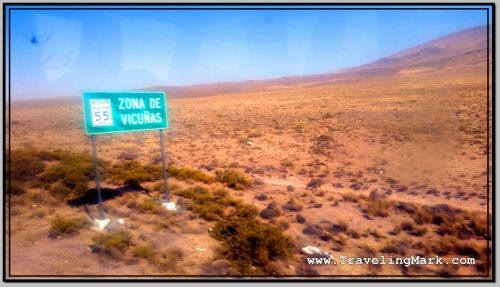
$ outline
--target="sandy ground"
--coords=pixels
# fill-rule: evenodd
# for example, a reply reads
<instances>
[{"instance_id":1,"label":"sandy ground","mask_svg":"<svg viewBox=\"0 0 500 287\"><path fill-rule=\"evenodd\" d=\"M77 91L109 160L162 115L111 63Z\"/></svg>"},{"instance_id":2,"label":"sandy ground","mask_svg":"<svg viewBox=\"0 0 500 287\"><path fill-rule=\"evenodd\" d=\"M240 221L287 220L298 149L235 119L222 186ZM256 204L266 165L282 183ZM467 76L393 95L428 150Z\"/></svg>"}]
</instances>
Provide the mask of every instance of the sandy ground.
<instances>
[{"instance_id":1,"label":"sandy ground","mask_svg":"<svg viewBox=\"0 0 500 287\"><path fill-rule=\"evenodd\" d=\"M358 203L343 200L343 194L368 195L374 191L386 195L387 199L431 206L444 203L483 216L487 213L487 129L485 78L473 73L451 75L410 73L387 79L381 78L346 84L323 83L311 86L259 92L169 101L170 124L165 145L169 164L192 167L211 173L218 168L238 166L259 183L244 191L230 190L232 195L263 209L273 200L282 206L293 197L304 207L300 213L308 223L321 224L345 221L351 229L362 233L368 229L375 229L385 236L381 239L370 236L354 239L342 234L334 236L343 237L343 246L334 240L324 241L303 233L304 225L295 221L296 213L286 211L274 221L288 221L290 226L286 230L301 246L314 245L335 255L360 255L366 246L377 250L392 239L426 243L442 240L435 232L436 227L428 226L430 231L420 238L403 233L395 236L387 234L407 216L392 212L388 217L365 218ZM55 239L47 237L50 215L39 218L31 214L38 207L24 206L11 217L11 274L57 275L96 274L166 274L144 260L113 261L92 253L88 247L96 231L86 230L76 237ZM19 107L12 110L10 138L12 150L32 147L51 150L60 149L91 153L90 139L83 132L81 106L60 107ZM176 215L183 226L193 225L194 230L155 232L149 223L158 220L138 213L113 200L105 203L113 220L124 217L126 223L140 225L129 228L142 243L154 244L159 249L175 246L183 249L185 255L177 272L186 275L202 274L205 267L217 260L215 251L220 244L207 233L212 223L190 219L188 210ZM98 136L98 157L118 163L121 152L128 151L134 154L137 160L148 164L159 156L159 139L156 131ZM440 267L425 267L408 271L390 265L377 270L364 266L313 266L319 275L378 274L438 274ZM480 274L473 265L448 267L452 274ZM304 262L298 251L296 258L285 264L287 272L293 273ZM56 213L83 214L82 208L57 207ZM314 191L304 189L312 179L320 179L324 183ZM268 199L262 201L255 198L259 194L266 194ZM486 246L486 239L474 239L481 246ZM408 246L408 254L418 253L417 249Z\"/></svg>"}]
</instances>

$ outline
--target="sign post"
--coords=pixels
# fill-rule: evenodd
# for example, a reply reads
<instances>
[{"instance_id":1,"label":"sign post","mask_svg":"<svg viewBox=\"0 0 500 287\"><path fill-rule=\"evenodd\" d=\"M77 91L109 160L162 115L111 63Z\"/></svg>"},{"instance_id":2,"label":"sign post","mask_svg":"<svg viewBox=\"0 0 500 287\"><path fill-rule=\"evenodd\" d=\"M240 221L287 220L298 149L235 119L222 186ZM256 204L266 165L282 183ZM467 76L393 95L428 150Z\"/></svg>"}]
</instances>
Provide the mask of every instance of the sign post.
<instances>
[{"instance_id":1,"label":"sign post","mask_svg":"<svg viewBox=\"0 0 500 287\"><path fill-rule=\"evenodd\" d=\"M160 138L160 142L162 161L162 167L164 183L164 190L165 198L163 204L168 210L175 210L175 204L174 202L170 202L168 192L167 175L166 168L166 164L164 148L164 140L163 129L159 129Z\"/></svg>"},{"instance_id":2,"label":"sign post","mask_svg":"<svg viewBox=\"0 0 500 287\"><path fill-rule=\"evenodd\" d=\"M165 200L163 204L170 210L175 210L175 203L169 201L165 158L164 149L163 129L168 128L168 117L164 92L152 91L129 91L125 92L97 91L82 91L82 99L84 116L85 128L86 133L91 136L92 140L95 173L96 179L96 187L98 195L99 213L99 218L97 221L101 230L110 222L105 217L102 207L102 201L96 149L96 135L108 133L131 132L138 131L159 130L162 158L165 195Z\"/></svg>"},{"instance_id":3,"label":"sign post","mask_svg":"<svg viewBox=\"0 0 500 287\"><path fill-rule=\"evenodd\" d=\"M93 155L93 159L95 174L96 187L98 199L99 216L98 219L101 220L105 220L104 214L102 206L102 200L100 184L100 180L98 164L96 146L96 137L97 136L93 135L91 136L92 142Z\"/></svg>"}]
</instances>

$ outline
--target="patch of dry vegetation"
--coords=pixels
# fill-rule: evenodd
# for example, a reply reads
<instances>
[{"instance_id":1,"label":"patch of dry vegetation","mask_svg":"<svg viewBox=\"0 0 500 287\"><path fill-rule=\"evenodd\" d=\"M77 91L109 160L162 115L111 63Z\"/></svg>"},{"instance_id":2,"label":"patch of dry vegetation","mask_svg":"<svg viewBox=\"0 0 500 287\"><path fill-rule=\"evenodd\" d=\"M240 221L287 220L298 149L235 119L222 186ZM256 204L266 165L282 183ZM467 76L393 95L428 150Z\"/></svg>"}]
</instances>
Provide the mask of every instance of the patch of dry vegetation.
<instances>
[{"instance_id":1,"label":"patch of dry vegetation","mask_svg":"<svg viewBox=\"0 0 500 287\"><path fill-rule=\"evenodd\" d=\"M90 222L87 218L83 217L64 217L60 215L56 215L56 217L52 220L50 229L49 234L50 237L55 238L61 236L70 236L77 235L82 229L90 226Z\"/></svg>"},{"instance_id":2,"label":"patch of dry vegetation","mask_svg":"<svg viewBox=\"0 0 500 287\"><path fill-rule=\"evenodd\" d=\"M188 201L184 203L187 208L194 211L202 217L208 220L214 220L216 223L212 230L211 235L222 242L225 248L222 255L231 261L234 267L242 274L247 274L254 273L250 267L254 266L258 268L258 272L266 272L268 265L275 260L287 258L292 252L293 247L291 238L283 234L280 228L275 227L271 225L264 224L257 220L258 211L254 206L246 204L232 198L226 190L217 190L213 191L199 186L176 192L176 195L186 198Z\"/></svg>"},{"instance_id":3,"label":"patch of dry vegetation","mask_svg":"<svg viewBox=\"0 0 500 287\"><path fill-rule=\"evenodd\" d=\"M224 170L216 170L216 172L215 173L218 181L225 184L228 187L238 189L240 190L253 185L253 180L250 178L243 172L237 169L228 169Z\"/></svg>"}]
</instances>

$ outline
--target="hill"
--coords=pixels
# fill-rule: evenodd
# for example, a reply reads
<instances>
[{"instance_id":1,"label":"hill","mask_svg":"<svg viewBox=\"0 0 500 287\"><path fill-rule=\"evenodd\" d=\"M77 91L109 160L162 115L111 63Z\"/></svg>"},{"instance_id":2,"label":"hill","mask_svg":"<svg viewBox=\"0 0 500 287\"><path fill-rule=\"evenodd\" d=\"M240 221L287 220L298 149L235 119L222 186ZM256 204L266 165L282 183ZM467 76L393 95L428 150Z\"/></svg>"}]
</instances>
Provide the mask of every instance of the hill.
<instances>
[{"instance_id":1,"label":"hill","mask_svg":"<svg viewBox=\"0 0 500 287\"><path fill-rule=\"evenodd\" d=\"M453 70L454 72L485 68L487 45L487 39L486 26L480 26L453 33L383 58L367 64L351 68L342 69L334 73L316 75L284 77L276 79L264 80L255 80L239 82L232 82L186 86L158 86L146 88L145 90L165 90L171 98L187 98L256 91L276 90L288 87L305 86L321 84L325 82L348 82L361 80L365 78L380 77L411 73L439 73ZM491 38L491 28L489 34Z\"/></svg>"},{"instance_id":2,"label":"hill","mask_svg":"<svg viewBox=\"0 0 500 287\"><path fill-rule=\"evenodd\" d=\"M486 26L481 26L464 30L441 37L411 48L358 67L346 68L333 73L302 76L294 76L265 80L250 80L246 81L203 84L188 86L155 86L142 89L146 90L165 91L170 99L191 98L230 94L277 90L292 87L324 85L333 82L337 83L356 82L373 78L394 76L406 74L427 74L447 72L465 72L476 69L484 69L486 63L487 39ZM46 105L67 105L79 103L80 97L72 97L49 99ZM13 102L13 107L26 106L32 107L41 105L40 100ZM489 34L491 39L491 26Z\"/></svg>"}]
</instances>

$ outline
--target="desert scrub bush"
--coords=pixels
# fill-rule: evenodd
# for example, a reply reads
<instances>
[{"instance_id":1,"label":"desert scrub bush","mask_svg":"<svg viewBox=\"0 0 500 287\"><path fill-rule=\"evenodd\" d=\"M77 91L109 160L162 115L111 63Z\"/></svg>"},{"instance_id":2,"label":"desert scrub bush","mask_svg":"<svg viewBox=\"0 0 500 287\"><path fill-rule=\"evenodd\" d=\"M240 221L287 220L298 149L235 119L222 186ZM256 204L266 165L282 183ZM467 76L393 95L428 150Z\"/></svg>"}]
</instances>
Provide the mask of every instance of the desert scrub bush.
<instances>
[{"instance_id":1,"label":"desert scrub bush","mask_svg":"<svg viewBox=\"0 0 500 287\"><path fill-rule=\"evenodd\" d=\"M149 198L144 200L139 204L136 207L140 213L149 214L158 214L162 213L163 209L160 204L159 200L158 200L154 198Z\"/></svg>"},{"instance_id":2,"label":"desert scrub bush","mask_svg":"<svg viewBox=\"0 0 500 287\"><path fill-rule=\"evenodd\" d=\"M10 172L11 180L16 181L28 181L36 179L38 174L42 172L45 168L45 164L42 160L38 155L36 151L32 150L10 150L10 168L8 164L7 167L11 169L7 171Z\"/></svg>"},{"instance_id":3,"label":"desert scrub bush","mask_svg":"<svg viewBox=\"0 0 500 287\"><path fill-rule=\"evenodd\" d=\"M393 240L391 239L382 246L379 251L385 253L391 253L400 255L405 256L407 252L408 248L411 244L411 240Z\"/></svg>"},{"instance_id":4,"label":"desert scrub bush","mask_svg":"<svg viewBox=\"0 0 500 287\"><path fill-rule=\"evenodd\" d=\"M229 196L226 190L222 190L211 191L203 187L198 186L175 192L176 195L189 199L189 200L184 203L186 208L195 212L207 220L211 221L216 220L220 218L224 215L224 211L225 207L236 204L236 201L232 200Z\"/></svg>"},{"instance_id":5,"label":"desert scrub bush","mask_svg":"<svg viewBox=\"0 0 500 287\"><path fill-rule=\"evenodd\" d=\"M396 225L393 229L388 232L391 235L395 236L401 233L402 230L400 225Z\"/></svg>"},{"instance_id":6,"label":"desert scrub bush","mask_svg":"<svg viewBox=\"0 0 500 287\"><path fill-rule=\"evenodd\" d=\"M319 136L312 139L312 140L314 144L311 146L310 151L314 154L326 155L326 156L330 155L329 149L331 148L331 144L335 142L333 138L329 135L327 134L323 134Z\"/></svg>"},{"instance_id":7,"label":"desert scrub bush","mask_svg":"<svg viewBox=\"0 0 500 287\"><path fill-rule=\"evenodd\" d=\"M215 177L211 176L200 170L188 168L189 167L174 167L172 166L167 168L167 174L170 176L174 177L179 180L186 181L195 181L202 182L208 184L214 183L216 181Z\"/></svg>"},{"instance_id":8,"label":"desert scrub bush","mask_svg":"<svg viewBox=\"0 0 500 287\"><path fill-rule=\"evenodd\" d=\"M210 234L216 239L222 241L225 248L224 255L228 259L239 269L241 273L246 273L249 266L256 265L261 267L265 266L272 260L286 257L291 253L292 247L292 243L291 239L283 234L280 228L269 225L263 224L256 219L258 212L257 208L252 205L245 204L240 201L232 199L226 190L219 190L211 191L202 187L198 186L175 192L176 194L189 200L185 205L188 209L192 210L208 220L218 220Z\"/></svg>"},{"instance_id":9,"label":"desert scrub bush","mask_svg":"<svg viewBox=\"0 0 500 287\"><path fill-rule=\"evenodd\" d=\"M104 234L98 234L92 238L93 244L91 247L93 251L107 255L114 258L118 258L122 253L128 249L131 244L132 240L132 234L125 230L120 230L118 231L112 231L108 233Z\"/></svg>"},{"instance_id":10,"label":"desert scrub bush","mask_svg":"<svg viewBox=\"0 0 500 287\"><path fill-rule=\"evenodd\" d=\"M326 134L323 134L315 138L316 141L321 142L328 142L333 141L333 139L330 135Z\"/></svg>"},{"instance_id":11,"label":"desert scrub bush","mask_svg":"<svg viewBox=\"0 0 500 287\"><path fill-rule=\"evenodd\" d=\"M164 185L163 181L161 181L156 183L152 186L152 190L162 192L162 194L165 190L164 189ZM168 182L167 187L169 192L174 192L180 189L180 186L176 184L169 184Z\"/></svg>"},{"instance_id":12,"label":"desert scrub bush","mask_svg":"<svg viewBox=\"0 0 500 287\"><path fill-rule=\"evenodd\" d=\"M269 197L265 194L261 194L256 196L255 195L255 199L259 200L260 201L264 201L268 199Z\"/></svg>"},{"instance_id":13,"label":"desert scrub bush","mask_svg":"<svg viewBox=\"0 0 500 287\"><path fill-rule=\"evenodd\" d=\"M339 220L339 221L331 226L331 231L335 233L342 232L346 232L348 230L348 226L346 222L343 220Z\"/></svg>"},{"instance_id":14,"label":"desert scrub bush","mask_svg":"<svg viewBox=\"0 0 500 287\"><path fill-rule=\"evenodd\" d=\"M232 212L232 216L236 216L242 218L248 218L246 219L255 218L258 214L258 208L252 205L241 203L243 202L238 201L234 206L234 208Z\"/></svg>"},{"instance_id":15,"label":"desert scrub bush","mask_svg":"<svg viewBox=\"0 0 500 287\"><path fill-rule=\"evenodd\" d=\"M249 187L253 185L253 180L246 175L245 173L240 170L236 169L227 169L225 170L216 170L215 174L218 181L225 184L227 186L231 188L240 189L244 189L245 187Z\"/></svg>"},{"instance_id":16,"label":"desert scrub bush","mask_svg":"<svg viewBox=\"0 0 500 287\"><path fill-rule=\"evenodd\" d=\"M59 162L40 175L40 180L50 183L54 183L59 181L65 186L71 190L71 198L78 198L84 195L89 188L88 185L88 181L94 178L93 160L91 156L64 151L55 153L52 158L59 161ZM99 164L101 168L107 166L107 162L100 160Z\"/></svg>"},{"instance_id":17,"label":"desert scrub bush","mask_svg":"<svg viewBox=\"0 0 500 287\"><path fill-rule=\"evenodd\" d=\"M487 237L486 232L487 229L485 220L481 217L477 217L472 214L462 210L448 206L447 204L440 204L430 207L424 206L416 208L413 212L409 212L410 215L418 224L429 223L439 226L437 233L443 236L444 235L456 236L461 239L469 239L475 236Z\"/></svg>"},{"instance_id":18,"label":"desert scrub bush","mask_svg":"<svg viewBox=\"0 0 500 287\"><path fill-rule=\"evenodd\" d=\"M68 174L73 173L78 173L84 175L86 178L91 179L94 177L93 158L89 155L70 152L61 152L59 156L59 164L55 165L50 171L54 171L54 176L60 175L61 177L57 179L65 179ZM99 164L100 168L104 168L109 164L103 160L99 160Z\"/></svg>"},{"instance_id":19,"label":"desert scrub bush","mask_svg":"<svg viewBox=\"0 0 500 287\"><path fill-rule=\"evenodd\" d=\"M254 138L261 137L262 135L262 133L258 132L253 132L248 134L248 138Z\"/></svg>"},{"instance_id":20,"label":"desert scrub bush","mask_svg":"<svg viewBox=\"0 0 500 287\"><path fill-rule=\"evenodd\" d=\"M150 161L151 164L160 164L162 161L162 156L157 154L158 155L153 155Z\"/></svg>"},{"instance_id":21,"label":"desert scrub bush","mask_svg":"<svg viewBox=\"0 0 500 287\"><path fill-rule=\"evenodd\" d=\"M148 246L137 246L133 251L133 255L136 257L145 259L151 261L153 261L155 257L155 253L152 247Z\"/></svg>"},{"instance_id":22,"label":"desert scrub bush","mask_svg":"<svg viewBox=\"0 0 500 287\"><path fill-rule=\"evenodd\" d=\"M304 224L306 221L305 217L303 215L299 214L297 214L296 217L296 221L301 224Z\"/></svg>"},{"instance_id":23,"label":"desert scrub bush","mask_svg":"<svg viewBox=\"0 0 500 287\"><path fill-rule=\"evenodd\" d=\"M332 119L334 116L330 113L325 113L322 117L322 119Z\"/></svg>"},{"instance_id":24,"label":"desert scrub bush","mask_svg":"<svg viewBox=\"0 0 500 287\"><path fill-rule=\"evenodd\" d=\"M186 207L208 220L218 220L210 233L214 238L223 242L225 251L223 255L232 262L239 269L241 273L247 273L249 266L256 265L263 267L273 260L286 257L290 254L293 247L291 239L283 234L280 228L269 225L263 224L256 219L258 212L257 208L252 205L245 204L240 201L232 199L226 190L219 190L211 191L202 187L198 186L175 192L176 194L190 200L186 203Z\"/></svg>"},{"instance_id":25,"label":"desert scrub bush","mask_svg":"<svg viewBox=\"0 0 500 287\"><path fill-rule=\"evenodd\" d=\"M300 212L303 208L303 206L296 201L296 200L292 198L283 206L283 209L294 212Z\"/></svg>"},{"instance_id":26,"label":"desert scrub bush","mask_svg":"<svg viewBox=\"0 0 500 287\"><path fill-rule=\"evenodd\" d=\"M342 194L342 197L345 202L352 202L357 203L359 200L359 196L351 193L344 193L346 194Z\"/></svg>"},{"instance_id":27,"label":"desert scrub bush","mask_svg":"<svg viewBox=\"0 0 500 287\"><path fill-rule=\"evenodd\" d=\"M285 230L289 229L290 225L290 222L286 220L282 220L278 221L277 225L280 229L284 231Z\"/></svg>"},{"instance_id":28,"label":"desert scrub bush","mask_svg":"<svg viewBox=\"0 0 500 287\"><path fill-rule=\"evenodd\" d=\"M128 207L130 209L136 209L138 205L138 194L136 193L125 193L125 194L118 198L117 202L121 205L123 206L124 205Z\"/></svg>"},{"instance_id":29,"label":"desert scrub bush","mask_svg":"<svg viewBox=\"0 0 500 287\"><path fill-rule=\"evenodd\" d=\"M87 191L89 188L88 183L89 179L88 176L85 176L79 173L75 170L73 170L63 179L62 183L72 190L72 197L75 198L79 198L83 196Z\"/></svg>"},{"instance_id":30,"label":"desert scrub bush","mask_svg":"<svg viewBox=\"0 0 500 287\"><path fill-rule=\"evenodd\" d=\"M377 256L379 256L378 255L375 249L368 245L362 245L361 247L360 245L360 250L358 256L362 258L373 258ZM369 264L368 266L368 270L373 274L378 274L381 270L382 269L381 265L375 264Z\"/></svg>"},{"instance_id":31,"label":"desert scrub bush","mask_svg":"<svg viewBox=\"0 0 500 287\"><path fill-rule=\"evenodd\" d=\"M420 224L431 223L433 220L433 216L431 211L427 208L422 207L418 206L419 207L416 207L414 212L412 215L412 217L415 221L415 223Z\"/></svg>"},{"instance_id":32,"label":"desert scrub bush","mask_svg":"<svg viewBox=\"0 0 500 287\"><path fill-rule=\"evenodd\" d=\"M35 191L31 191L26 195L31 202L37 204L42 204L46 202L47 198L45 194L43 192L34 190Z\"/></svg>"},{"instance_id":33,"label":"desert scrub bush","mask_svg":"<svg viewBox=\"0 0 500 287\"><path fill-rule=\"evenodd\" d=\"M381 239L385 238L385 236L377 229L370 229L370 227L367 231L370 236L371 234L374 238Z\"/></svg>"},{"instance_id":34,"label":"desert scrub bush","mask_svg":"<svg viewBox=\"0 0 500 287\"><path fill-rule=\"evenodd\" d=\"M72 190L63 184L58 183L50 189L49 192L52 196L58 199L62 200L67 198L72 195Z\"/></svg>"},{"instance_id":35,"label":"desert scrub bush","mask_svg":"<svg viewBox=\"0 0 500 287\"><path fill-rule=\"evenodd\" d=\"M26 194L27 190L25 187L18 183L12 183L9 190L11 196L21 195Z\"/></svg>"},{"instance_id":36,"label":"desert scrub bush","mask_svg":"<svg viewBox=\"0 0 500 287\"><path fill-rule=\"evenodd\" d=\"M162 167L157 165L150 164L142 165L138 162L134 160L126 161L112 166L105 171L105 178L110 179L113 183L118 184L122 184L128 182L149 182L158 180L162 178Z\"/></svg>"},{"instance_id":37,"label":"desert scrub bush","mask_svg":"<svg viewBox=\"0 0 500 287\"><path fill-rule=\"evenodd\" d=\"M260 217L261 217L265 219L270 219L281 216L282 212L281 209L276 201L274 201L270 203L269 202L268 206L259 213Z\"/></svg>"},{"instance_id":38,"label":"desert scrub bush","mask_svg":"<svg viewBox=\"0 0 500 287\"><path fill-rule=\"evenodd\" d=\"M402 231L403 230L405 231L409 234L416 236L423 236L426 232L427 234L427 228L420 226L418 226L413 222L409 220L405 220L403 221L402 221L400 226Z\"/></svg>"},{"instance_id":39,"label":"desert scrub bush","mask_svg":"<svg viewBox=\"0 0 500 287\"><path fill-rule=\"evenodd\" d=\"M235 162L232 162L226 167L231 168L238 168L240 167L239 163Z\"/></svg>"},{"instance_id":40,"label":"desert scrub bush","mask_svg":"<svg viewBox=\"0 0 500 287\"><path fill-rule=\"evenodd\" d=\"M469 226L474 232L476 235L485 238L487 238L488 234L487 236L488 231L487 222L485 218L472 215L471 216Z\"/></svg>"},{"instance_id":41,"label":"desert scrub bush","mask_svg":"<svg viewBox=\"0 0 500 287\"><path fill-rule=\"evenodd\" d=\"M439 240L432 242L431 250L436 254L442 256L451 254L454 250L454 247L458 241L458 238L447 235L445 235Z\"/></svg>"},{"instance_id":42,"label":"desert scrub bush","mask_svg":"<svg viewBox=\"0 0 500 287\"><path fill-rule=\"evenodd\" d=\"M367 201L365 212L368 216L373 217L387 217L389 214L389 210L392 206L392 205L389 201L382 199L379 198L372 201Z\"/></svg>"},{"instance_id":43,"label":"desert scrub bush","mask_svg":"<svg viewBox=\"0 0 500 287\"><path fill-rule=\"evenodd\" d=\"M137 153L132 149L128 149L123 151L119 154L118 158L122 160L135 160L137 157Z\"/></svg>"},{"instance_id":44,"label":"desert scrub bush","mask_svg":"<svg viewBox=\"0 0 500 287\"><path fill-rule=\"evenodd\" d=\"M51 184L43 181L38 180L30 182L29 188L36 188L40 189L49 190L51 189Z\"/></svg>"},{"instance_id":45,"label":"desert scrub bush","mask_svg":"<svg viewBox=\"0 0 500 287\"><path fill-rule=\"evenodd\" d=\"M166 230L171 231L175 233L179 232L180 230L178 226L179 224L177 219L173 218L168 218L161 221L157 224L155 225L154 229L155 231Z\"/></svg>"},{"instance_id":46,"label":"desert scrub bush","mask_svg":"<svg viewBox=\"0 0 500 287\"><path fill-rule=\"evenodd\" d=\"M55 238L58 236L70 236L78 234L80 230L91 225L87 218L83 217L63 217L58 215L51 221L51 227L49 233L49 237Z\"/></svg>"},{"instance_id":47,"label":"desert scrub bush","mask_svg":"<svg viewBox=\"0 0 500 287\"><path fill-rule=\"evenodd\" d=\"M479 259L482 257L486 257L486 250L481 250L481 248L474 242L466 241L462 241L460 240L455 242L454 246L454 250L458 255L474 257L474 258Z\"/></svg>"},{"instance_id":48,"label":"desert scrub bush","mask_svg":"<svg viewBox=\"0 0 500 287\"><path fill-rule=\"evenodd\" d=\"M324 184L323 180L318 178L316 179L311 179L308 184L307 183L306 189L311 190L316 190Z\"/></svg>"},{"instance_id":49,"label":"desert scrub bush","mask_svg":"<svg viewBox=\"0 0 500 287\"><path fill-rule=\"evenodd\" d=\"M320 191L315 194L315 195L319 197L323 197L325 195L325 191L321 190Z\"/></svg>"},{"instance_id":50,"label":"desert scrub bush","mask_svg":"<svg viewBox=\"0 0 500 287\"><path fill-rule=\"evenodd\" d=\"M362 236L361 235L358 231L354 230L349 230L347 234L349 236L354 239L358 239Z\"/></svg>"},{"instance_id":51,"label":"desert scrub bush","mask_svg":"<svg viewBox=\"0 0 500 287\"><path fill-rule=\"evenodd\" d=\"M184 258L184 253L182 249L178 247L172 247L167 250L163 253L160 256L155 262L156 267L161 270L174 272L176 274L182 274L186 272L180 267L178 263Z\"/></svg>"},{"instance_id":52,"label":"desert scrub bush","mask_svg":"<svg viewBox=\"0 0 500 287\"><path fill-rule=\"evenodd\" d=\"M210 234L216 239L222 241L225 248L225 255L242 274L248 273L251 266L265 267L268 263L274 260L287 258L291 254L293 247L290 237L284 235L279 228L269 225L263 224L254 218L243 218L233 214L226 218L217 222Z\"/></svg>"},{"instance_id":53,"label":"desert scrub bush","mask_svg":"<svg viewBox=\"0 0 500 287\"><path fill-rule=\"evenodd\" d=\"M281 166L285 168L290 168L294 167L294 163L292 161L288 160L284 160L282 161L281 162Z\"/></svg>"}]
</instances>

